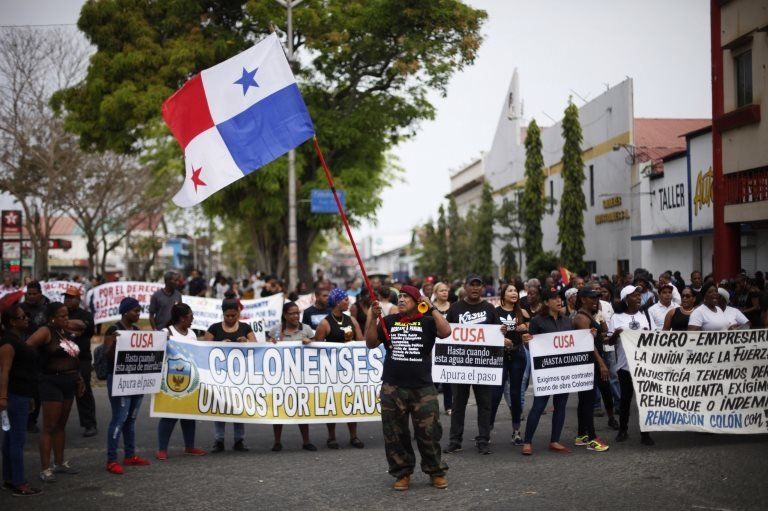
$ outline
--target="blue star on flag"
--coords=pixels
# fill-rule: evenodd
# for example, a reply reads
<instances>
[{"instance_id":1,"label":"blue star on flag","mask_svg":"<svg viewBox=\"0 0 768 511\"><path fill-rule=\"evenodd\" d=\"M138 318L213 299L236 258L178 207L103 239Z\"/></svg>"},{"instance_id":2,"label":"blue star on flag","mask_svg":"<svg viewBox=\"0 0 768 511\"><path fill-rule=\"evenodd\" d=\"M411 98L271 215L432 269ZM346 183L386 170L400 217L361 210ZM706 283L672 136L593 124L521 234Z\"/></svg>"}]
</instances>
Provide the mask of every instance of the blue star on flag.
<instances>
[{"instance_id":1,"label":"blue star on flag","mask_svg":"<svg viewBox=\"0 0 768 511\"><path fill-rule=\"evenodd\" d=\"M258 70L258 67L252 71L248 72L244 66L241 78L233 83L242 85L243 95L247 95L246 94L250 86L259 87L258 83L254 79L255 75Z\"/></svg>"}]
</instances>

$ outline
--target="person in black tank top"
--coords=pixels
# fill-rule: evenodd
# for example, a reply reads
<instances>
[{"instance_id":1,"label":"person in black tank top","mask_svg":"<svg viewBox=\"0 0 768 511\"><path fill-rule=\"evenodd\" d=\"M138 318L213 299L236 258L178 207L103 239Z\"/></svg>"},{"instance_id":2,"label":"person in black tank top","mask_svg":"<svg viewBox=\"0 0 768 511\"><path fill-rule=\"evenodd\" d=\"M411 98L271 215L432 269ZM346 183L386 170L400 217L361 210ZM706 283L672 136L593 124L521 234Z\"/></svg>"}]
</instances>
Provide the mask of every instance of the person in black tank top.
<instances>
[{"instance_id":1,"label":"person in black tank top","mask_svg":"<svg viewBox=\"0 0 768 511\"><path fill-rule=\"evenodd\" d=\"M578 419L577 436L575 440L575 446L586 446L588 450L603 452L608 450L609 446L596 437L594 423L594 406L596 397L595 389L599 387L601 380L607 383L609 376L609 370L602 358L603 346L602 334L600 330L600 324L595 321L592 315L597 306L600 295L590 287L585 287L578 291L577 300L577 312L573 319L574 328L591 330L594 340L595 375L594 388L578 392L578 403L577 407Z\"/></svg>"},{"instance_id":2,"label":"person in black tank top","mask_svg":"<svg viewBox=\"0 0 768 511\"><path fill-rule=\"evenodd\" d=\"M321 321L315 333L315 340L323 342L347 342L364 339L360 327L356 319L345 314L349 307L349 299L347 294L344 290L337 288L329 293L328 304L332 312ZM350 444L356 448L363 448L364 444L357 436L357 423L349 422L348 426L350 437ZM335 433L336 424L327 424L328 434L327 446L331 449L338 449L339 445Z\"/></svg>"},{"instance_id":3,"label":"person in black tank top","mask_svg":"<svg viewBox=\"0 0 768 511\"><path fill-rule=\"evenodd\" d=\"M3 440L4 484L11 484L14 495L29 496L40 493L40 489L32 488L24 478L24 446L26 438L26 426L30 405L36 392L37 382L37 351L26 344L24 340L29 321L24 310L18 304L14 304L3 312L2 317L5 330L0 341L0 410L7 413L11 428L5 432Z\"/></svg>"},{"instance_id":4,"label":"person in black tank top","mask_svg":"<svg viewBox=\"0 0 768 511\"><path fill-rule=\"evenodd\" d=\"M674 309L668 312L664 322L663 330L668 331L687 331L690 315L695 308L696 293L690 287L686 286L681 292L681 306Z\"/></svg>"},{"instance_id":5,"label":"person in black tank top","mask_svg":"<svg viewBox=\"0 0 768 511\"><path fill-rule=\"evenodd\" d=\"M40 479L45 482L55 482L55 473L77 473L64 458L65 432L66 425L72 406L75 394L83 395L85 385L79 370L79 348L72 338L67 308L63 303L54 302L47 305L48 323L33 333L27 341L28 345L39 351L41 375L38 388L43 417L43 427L40 434L40 452L41 466ZM51 450L54 450L54 465L51 467Z\"/></svg>"}]
</instances>

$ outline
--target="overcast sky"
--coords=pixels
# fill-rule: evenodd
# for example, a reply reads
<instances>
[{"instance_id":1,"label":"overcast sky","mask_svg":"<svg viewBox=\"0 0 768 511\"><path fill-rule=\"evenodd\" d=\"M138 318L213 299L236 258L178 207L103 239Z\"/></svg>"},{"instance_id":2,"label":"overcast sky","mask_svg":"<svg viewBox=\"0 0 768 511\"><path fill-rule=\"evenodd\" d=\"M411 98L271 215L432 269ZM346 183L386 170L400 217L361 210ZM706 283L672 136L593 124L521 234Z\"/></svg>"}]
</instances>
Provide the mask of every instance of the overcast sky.
<instances>
[{"instance_id":1,"label":"overcast sky","mask_svg":"<svg viewBox=\"0 0 768 511\"><path fill-rule=\"evenodd\" d=\"M570 94L578 105L597 96L608 84L615 85L628 76L634 79L635 113L636 117L709 117L711 113L709 2L705 0L647 0L643 2L628 0L469 0L469 4L487 11L488 18L482 30L485 38L475 64L453 76L445 98L433 95L432 100L438 111L435 119L421 124L416 137L396 148L395 153L405 171L405 183L397 183L382 194L384 204L379 213L378 226L366 225L356 231L357 238L368 234L384 238L403 233L432 217L449 189L449 170L459 167L489 148L513 69L518 68L526 121L535 118L540 125L550 125L561 117ZM0 0L0 24L75 23L83 0Z\"/></svg>"}]
</instances>

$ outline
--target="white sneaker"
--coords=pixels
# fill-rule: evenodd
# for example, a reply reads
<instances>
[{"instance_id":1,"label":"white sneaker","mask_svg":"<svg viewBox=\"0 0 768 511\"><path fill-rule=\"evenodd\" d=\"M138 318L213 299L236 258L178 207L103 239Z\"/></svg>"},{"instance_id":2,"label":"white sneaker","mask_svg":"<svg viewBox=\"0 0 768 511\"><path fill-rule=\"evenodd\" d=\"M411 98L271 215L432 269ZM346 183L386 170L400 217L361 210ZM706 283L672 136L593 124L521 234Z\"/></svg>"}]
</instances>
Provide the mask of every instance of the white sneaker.
<instances>
[{"instance_id":1,"label":"white sneaker","mask_svg":"<svg viewBox=\"0 0 768 511\"><path fill-rule=\"evenodd\" d=\"M52 471L51 467L40 472L39 476L40 480L47 483L51 483L56 482L56 477L53 470Z\"/></svg>"},{"instance_id":2,"label":"white sneaker","mask_svg":"<svg viewBox=\"0 0 768 511\"><path fill-rule=\"evenodd\" d=\"M53 468L53 472L55 473L72 474L70 475L78 474L80 470L71 467L69 461L65 461L60 465L54 464Z\"/></svg>"}]
</instances>

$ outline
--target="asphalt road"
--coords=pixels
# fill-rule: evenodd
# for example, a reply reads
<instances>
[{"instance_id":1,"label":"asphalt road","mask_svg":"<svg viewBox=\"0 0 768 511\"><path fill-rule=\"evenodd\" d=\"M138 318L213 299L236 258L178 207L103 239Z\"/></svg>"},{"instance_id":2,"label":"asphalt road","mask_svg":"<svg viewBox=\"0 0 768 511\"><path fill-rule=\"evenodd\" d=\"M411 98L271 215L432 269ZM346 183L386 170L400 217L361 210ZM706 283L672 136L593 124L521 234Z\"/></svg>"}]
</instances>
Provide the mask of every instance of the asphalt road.
<instances>
[{"instance_id":1,"label":"asphalt road","mask_svg":"<svg viewBox=\"0 0 768 511\"><path fill-rule=\"evenodd\" d=\"M534 443L534 456L525 457L509 442L511 431L509 411L502 402L492 440L492 455L481 456L465 441L463 453L444 455L449 465L447 490L433 489L426 475L416 473L409 492L394 492L390 487L394 480L387 474L380 423L361 423L359 434L367 446L362 451L350 447L345 425L337 426L342 449L334 452L325 448L325 427L313 425L309 430L318 452L303 452L297 426L286 426L283 436L283 452L272 453L272 426L246 426L246 442L252 450L247 453L227 452L199 457L181 456L182 442L180 428L174 432L167 462L156 461L153 456L157 440L157 420L148 418L148 399L143 405L137 428L138 454L153 459L150 467L127 467L125 475L117 476L105 472L106 441L105 432L110 415L104 387L96 389L100 429L98 437L82 439L75 412L69 422L67 458L82 471L77 475L61 475L56 483L46 485L35 479L39 468L36 435L30 435L27 443L26 466L30 482L45 489L41 496L15 499L7 492L0 492L0 510L53 509L99 510L144 509L376 509L608 509L612 511L630 509L768 509L768 436L729 436L688 433L655 433L656 447L641 446L634 413L629 442L616 444L604 418L596 418L599 434L611 444L609 452L597 453L578 448L569 454L547 452L551 415L543 416ZM563 442L570 444L576 432L576 395L570 397ZM209 448L214 430L211 423L199 422L197 446ZM476 431L475 407L471 402L465 436L471 438ZM450 418L444 415L443 420L446 441ZM231 431L228 427L227 449L231 449Z\"/></svg>"}]
</instances>

